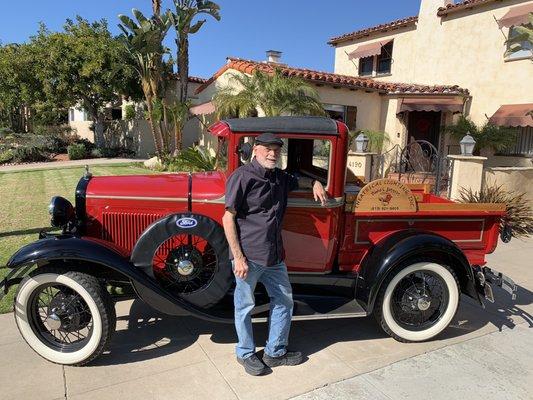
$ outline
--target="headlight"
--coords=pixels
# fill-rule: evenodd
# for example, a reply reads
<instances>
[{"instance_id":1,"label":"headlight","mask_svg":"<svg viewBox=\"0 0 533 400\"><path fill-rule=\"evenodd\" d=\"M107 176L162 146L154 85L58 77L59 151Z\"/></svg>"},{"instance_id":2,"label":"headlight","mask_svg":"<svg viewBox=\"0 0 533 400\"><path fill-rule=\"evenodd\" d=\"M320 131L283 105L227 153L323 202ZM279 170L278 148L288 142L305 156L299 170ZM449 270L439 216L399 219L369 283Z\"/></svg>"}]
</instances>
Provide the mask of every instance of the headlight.
<instances>
[{"instance_id":1,"label":"headlight","mask_svg":"<svg viewBox=\"0 0 533 400\"><path fill-rule=\"evenodd\" d=\"M66 226L69 222L74 220L74 214L75 216L74 208L70 202L66 199L62 197L58 196L54 196L51 201L48 207L49 213L51 217L51 225L57 227L62 227Z\"/></svg>"}]
</instances>

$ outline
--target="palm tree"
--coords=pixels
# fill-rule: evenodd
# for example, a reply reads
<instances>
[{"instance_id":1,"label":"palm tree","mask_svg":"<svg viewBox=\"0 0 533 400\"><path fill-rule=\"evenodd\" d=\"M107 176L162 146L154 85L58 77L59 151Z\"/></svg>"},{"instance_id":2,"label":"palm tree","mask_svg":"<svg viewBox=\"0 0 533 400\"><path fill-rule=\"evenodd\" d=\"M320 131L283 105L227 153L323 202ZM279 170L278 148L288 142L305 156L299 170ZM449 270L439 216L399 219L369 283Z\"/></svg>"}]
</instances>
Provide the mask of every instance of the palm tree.
<instances>
[{"instance_id":1,"label":"palm tree","mask_svg":"<svg viewBox=\"0 0 533 400\"><path fill-rule=\"evenodd\" d=\"M200 14L207 14L219 21L220 17L219 12L220 8L215 2L204 0L174 0L176 12L174 13L168 12L177 34L176 42L177 46L177 61L178 73L180 81L180 102L185 103L187 99L189 68L189 35L197 33L202 26L206 21L205 19L197 21L193 25L193 19Z\"/></svg>"},{"instance_id":2,"label":"palm tree","mask_svg":"<svg viewBox=\"0 0 533 400\"><path fill-rule=\"evenodd\" d=\"M533 13L528 13L528 23L518 26L514 26L513 31L517 33L512 37L510 36L506 42L507 46L507 50L504 56L508 56L511 54L521 50L530 50L533 58ZM524 46L524 43L528 43L527 47Z\"/></svg>"},{"instance_id":3,"label":"palm tree","mask_svg":"<svg viewBox=\"0 0 533 400\"><path fill-rule=\"evenodd\" d=\"M284 76L282 70L277 69L271 74L256 70L251 75L243 74L232 74L230 81L232 85L221 89L213 98L219 118L232 117L248 117L257 115L257 108L261 109L266 116L295 115L326 115L315 89L302 79Z\"/></svg>"},{"instance_id":4,"label":"palm tree","mask_svg":"<svg viewBox=\"0 0 533 400\"><path fill-rule=\"evenodd\" d=\"M445 132L450 133L455 139L460 140L468 133L473 137L476 142L474 153L479 154L480 149L489 148L497 152L504 150L515 143L517 135L517 130L514 128L502 127L488 123L486 123L479 128L473 121L462 115L456 124L447 126L445 128Z\"/></svg>"},{"instance_id":5,"label":"palm tree","mask_svg":"<svg viewBox=\"0 0 533 400\"><path fill-rule=\"evenodd\" d=\"M161 0L152 0L152 6L153 14L157 16L159 16L161 11Z\"/></svg>"},{"instance_id":6,"label":"palm tree","mask_svg":"<svg viewBox=\"0 0 533 400\"><path fill-rule=\"evenodd\" d=\"M130 17L123 15L119 15L120 22L119 27L123 33L122 38L123 42L135 61L136 70L140 77L142 89L144 94L150 118L150 124L157 154L168 151L165 145L159 125L155 123L154 112L154 103L161 98L161 93L163 77L163 68L162 57L167 51L162 42L171 25L170 19L168 15L154 15L151 19L147 19L139 10L133 9L133 13L138 22L133 21Z\"/></svg>"}]
</instances>

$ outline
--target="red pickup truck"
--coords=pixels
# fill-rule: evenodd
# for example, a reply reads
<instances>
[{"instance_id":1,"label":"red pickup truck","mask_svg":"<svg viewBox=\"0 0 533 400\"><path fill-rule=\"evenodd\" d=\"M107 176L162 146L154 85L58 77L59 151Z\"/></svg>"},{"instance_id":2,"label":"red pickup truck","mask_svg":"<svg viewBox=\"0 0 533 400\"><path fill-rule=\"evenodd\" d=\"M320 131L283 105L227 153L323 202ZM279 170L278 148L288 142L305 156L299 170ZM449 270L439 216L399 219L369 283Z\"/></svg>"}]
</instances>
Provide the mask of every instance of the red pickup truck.
<instances>
[{"instance_id":1,"label":"red pickup truck","mask_svg":"<svg viewBox=\"0 0 533 400\"><path fill-rule=\"evenodd\" d=\"M5 292L13 284L20 283L15 300L15 319L22 336L37 353L49 360L60 364L83 365L97 357L108 343L115 328L114 297L108 287L114 286L141 299L157 310L172 315L191 315L219 322L232 322L232 297L234 282L221 220L224 210L225 181L231 172L251 159L253 139L262 132L275 132L285 141L280 168L299 175L300 189L291 193L283 226L283 239L295 303L294 320L356 317L373 314L385 332L400 341L422 341L435 337L448 326L457 309L460 295L470 296L481 303L484 297L493 300L491 284L501 286L514 295L516 288L512 280L486 267L485 255L494 251L498 239L500 220L506 207L499 204L459 204L434 195L423 185L407 185L387 179L363 184L347 172L348 131L344 123L321 117L272 117L223 120L209 128L218 145L219 170L200 173L176 173L152 175L93 177L88 171L77 184L74 206L64 198L54 196L49 207L53 226L63 228L60 234L41 233L39 240L22 248L12 256L7 265L12 270L0 285ZM256 295L255 321L266 321L268 313L268 296L259 285ZM324 207L313 200L310 181L320 180L330 197Z\"/></svg>"}]
</instances>

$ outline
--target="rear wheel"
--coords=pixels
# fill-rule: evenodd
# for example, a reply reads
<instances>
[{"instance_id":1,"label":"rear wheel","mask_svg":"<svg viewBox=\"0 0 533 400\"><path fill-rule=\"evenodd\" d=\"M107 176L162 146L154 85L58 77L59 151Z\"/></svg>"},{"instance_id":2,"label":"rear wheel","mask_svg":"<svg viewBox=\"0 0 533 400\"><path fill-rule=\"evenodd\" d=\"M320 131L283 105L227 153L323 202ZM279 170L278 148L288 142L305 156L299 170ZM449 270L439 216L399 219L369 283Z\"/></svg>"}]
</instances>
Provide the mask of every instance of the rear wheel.
<instances>
[{"instance_id":1,"label":"rear wheel","mask_svg":"<svg viewBox=\"0 0 533 400\"><path fill-rule=\"evenodd\" d=\"M385 331L396 340L404 342L416 342L430 339L442 332L449 324L454 316L458 307L460 293L456 277L453 271L446 266L431 262L418 262L407 266L390 275L384 282L380 291L375 309L375 317Z\"/></svg>"},{"instance_id":2,"label":"rear wheel","mask_svg":"<svg viewBox=\"0 0 533 400\"><path fill-rule=\"evenodd\" d=\"M14 307L14 314L19 331L31 348L44 358L55 363L67 365L84 365L100 355L108 343L115 329L116 319L114 305L108 293L95 277L83 273L71 271L67 272L54 267L43 267L35 270L20 283L16 296Z\"/></svg>"}]
</instances>

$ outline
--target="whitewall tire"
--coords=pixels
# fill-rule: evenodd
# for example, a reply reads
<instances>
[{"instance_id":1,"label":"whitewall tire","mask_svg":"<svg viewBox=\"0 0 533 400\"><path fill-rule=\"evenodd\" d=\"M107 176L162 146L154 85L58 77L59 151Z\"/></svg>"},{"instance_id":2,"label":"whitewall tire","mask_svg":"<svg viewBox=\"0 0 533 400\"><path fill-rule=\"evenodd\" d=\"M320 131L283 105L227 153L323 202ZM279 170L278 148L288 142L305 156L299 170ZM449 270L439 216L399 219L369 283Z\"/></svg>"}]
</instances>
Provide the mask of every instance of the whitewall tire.
<instances>
[{"instance_id":1,"label":"whitewall tire","mask_svg":"<svg viewBox=\"0 0 533 400\"><path fill-rule=\"evenodd\" d=\"M35 270L20 283L15 299L14 316L20 333L31 348L44 358L52 362L65 365L83 365L98 357L109 342L116 325L116 316L113 302L105 289L95 277L83 273L63 270L53 267L43 267Z\"/></svg>"},{"instance_id":2,"label":"whitewall tire","mask_svg":"<svg viewBox=\"0 0 533 400\"><path fill-rule=\"evenodd\" d=\"M458 308L460 293L457 279L454 273L449 267L432 262L423 262L412 263L391 274L384 282L379 293L375 309L375 317L385 332L397 340L404 342L418 342L431 339L443 331L451 322Z\"/></svg>"}]
</instances>

